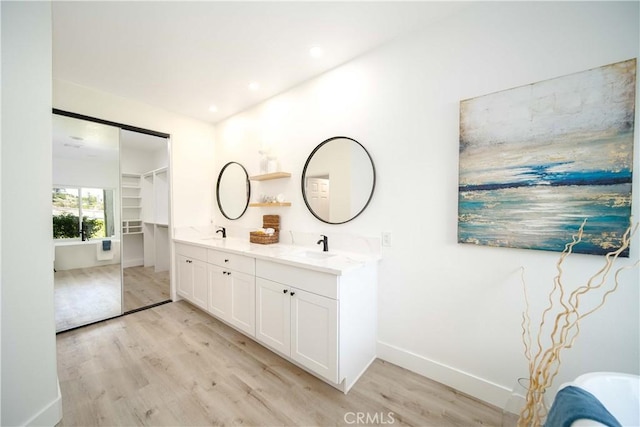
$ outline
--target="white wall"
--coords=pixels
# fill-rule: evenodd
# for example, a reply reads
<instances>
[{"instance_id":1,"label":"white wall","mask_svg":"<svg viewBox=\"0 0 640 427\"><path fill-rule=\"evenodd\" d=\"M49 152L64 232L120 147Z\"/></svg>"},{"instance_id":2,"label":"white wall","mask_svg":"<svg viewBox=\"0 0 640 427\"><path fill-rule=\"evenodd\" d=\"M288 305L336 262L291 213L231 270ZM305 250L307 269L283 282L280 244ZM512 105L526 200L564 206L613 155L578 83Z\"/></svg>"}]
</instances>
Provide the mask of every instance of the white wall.
<instances>
[{"instance_id":1,"label":"white wall","mask_svg":"<svg viewBox=\"0 0 640 427\"><path fill-rule=\"evenodd\" d=\"M447 21L387 45L223 122L216 129L215 174L228 161L240 161L252 175L258 173L260 146L272 143L284 170L294 174L287 182L252 183L252 193L283 192L294 205L279 210L250 208L238 222L225 220L215 206L217 224L250 228L260 226L263 213L280 213L283 228L328 234L353 233L375 236L386 229L393 232L393 246L384 250L379 272L379 356L497 405L502 405L517 377L528 374L520 337L520 316L524 306L518 267L524 266L533 308L538 313L552 282L559 253L483 247L457 244L458 129L460 100L589 69L639 56L638 2L514 2L477 3ZM369 207L356 221L333 227L319 222L306 209L300 192L300 175L307 156L318 143L337 134L357 139L370 151L377 169L377 189ZM623 274L620 288L601 311L586 319L576 346L565 354L562 370L554 386L587 371L606 370L639 373L639 273L637 269ZM600 268L603 257L574 255L569 263L567 285L589 276ZM637 190L632 201L634 218L640 218ZM638 139L636 131L634 167L640 171ZM638 259L640 241L635 237L630 257ZM637 174L633 184L640 189Z\"/></svg>"},{"instance_id":2,"label":"white wall","mask_svg":"<svg viewBox=\"0 0 640 427\"><path fill-rule=\"evenodd\" d=\"M117 161L111 162L100 160L92 160L88 159L80 161L74 159L62 158L53 158L53 185L79 186L93 188L102 188L119 189L119 165Z\"/></svg>"},{"instance_id":3,"label":"white wall","mask_svg":"<svg viewBox=\"0 0 640 427\"><path fill-rule=\"evenodd\" d=\"M163 149L155 150L152 154L152 170L159 169L165 167L167 167L169 162L168 157L168 149L162 148Z\"/></svg>"},{"instance_id":4,"label":"white wall","mask_svg":"<svg viewBox=\"0 0 640 427\"><path fill-rule=\"evenodd\" d=\"M122 173L134 173L141 174L153 170L153 158L146 151L122 147L120 148L121 159L120 166Z\"/></svg>"},{"instance_id":5,"label":"white wall","mask_svg":"<svg viewBox=\"0 0 640 427\"><path fill-rule=\"evenodd\" d=\"M209 225L212 215L212 190L215 186L215 178L210 170L213 162L213 152L214 134L212 125L159 108L60 80L53 80L53 104L55 108L120 123L170 134L170 158L173 204L172 220L174 228L195 225Z\"/></svg>"},{"instance_id":6,"label":"white wall","mask_svg":"<svg viewBox=\"0 0 640 427\"><path fill-rule=\"evenodd\" d=\"M2 186L1 235L1 298L2 302L1 335L2 339L1 360L2 387L0 424L4 426L27 425L54 425L63 417L57 378L55 328L53 305L52 232L50 197L52 184L51 51L51 11L49 2L1 2L2 25L2 127L1 182Z\"/></svg>"},{"instance_id":7,"label":"white wall","mask_svg":"<svg viewBox=\"0 0 640 427\"><path fill-rule=\"evenodd\" d=\"M135 149L121 146L120 153L121 154L120 169L123 173L136 173L141 174L168 166L168 149L166 146L153 151ZM163 138L158 139L168 141ZM121 139L121 145L123 142Z\"/></svg>"}]
</instances>

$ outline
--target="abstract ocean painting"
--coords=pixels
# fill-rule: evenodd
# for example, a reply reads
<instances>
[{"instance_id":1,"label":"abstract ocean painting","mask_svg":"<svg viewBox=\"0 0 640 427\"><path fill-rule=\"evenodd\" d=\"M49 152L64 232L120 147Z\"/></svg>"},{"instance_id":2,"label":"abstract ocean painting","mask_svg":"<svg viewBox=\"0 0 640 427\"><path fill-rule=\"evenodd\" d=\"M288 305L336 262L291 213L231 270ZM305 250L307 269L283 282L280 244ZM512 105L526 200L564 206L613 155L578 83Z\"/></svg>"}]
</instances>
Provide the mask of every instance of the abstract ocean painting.
<instances>
[{"instance_id":1,"label":"abstract ocean painting","mask_svg":"<svg viewBox=\"0 0 640 427\"><path fill-rule=\"evenodd\" d=\"M586 218L583 241L574 248L574 252L602 255L619 247L622 235L630 224L635 106L636 59L625 61L460 102L460 116L458 242L491 246L562 251Z\"/></svg>"}]
</instances>

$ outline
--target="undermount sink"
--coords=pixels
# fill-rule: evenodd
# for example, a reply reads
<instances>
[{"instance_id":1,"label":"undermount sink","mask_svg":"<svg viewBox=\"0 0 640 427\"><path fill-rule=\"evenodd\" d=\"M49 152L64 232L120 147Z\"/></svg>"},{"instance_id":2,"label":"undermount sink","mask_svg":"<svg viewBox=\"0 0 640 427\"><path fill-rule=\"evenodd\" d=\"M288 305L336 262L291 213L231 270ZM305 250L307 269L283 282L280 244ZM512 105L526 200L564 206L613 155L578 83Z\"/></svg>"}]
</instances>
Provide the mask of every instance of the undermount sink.
<instances>
[{"instance_id":1,"label":"undermount sink","mask_svg":"<svg viewBox=\"0 0 640 427\"><path fill-rule=\"evenodd\" d=\"M302 252L298 252L294 254L297 256L313 259L325 259L336 256L334 254L326 252L306 251Z\"/></svg>"},{"instance_id":2,"label":"undermount sink","mask_svg":"<svg viewBox=\"0 0 640 427\"><path fill-rule=\"evenodd\" d=\"M203 240L222 240L222 237L216 236L209 236L211 237L207 237L200 239Z\"/></svg>"}]
</instances>

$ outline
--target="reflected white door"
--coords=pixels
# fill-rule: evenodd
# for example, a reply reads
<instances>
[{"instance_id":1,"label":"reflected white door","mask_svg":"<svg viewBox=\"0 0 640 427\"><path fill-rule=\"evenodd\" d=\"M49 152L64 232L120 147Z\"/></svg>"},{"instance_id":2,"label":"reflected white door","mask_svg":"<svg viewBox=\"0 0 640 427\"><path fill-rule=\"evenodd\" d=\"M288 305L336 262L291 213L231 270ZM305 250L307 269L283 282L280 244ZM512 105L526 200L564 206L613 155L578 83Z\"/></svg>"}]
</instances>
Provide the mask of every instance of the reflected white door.
<instances>
[{"instance_id":1,"label":"reflected white door","mask_svg":"<svg viewBox=\"0 0 640 427\"><path fill-rule=\"evenodd\" d=\"M307 200L311 208L319 217L327 219L330 217L329 202L330 190L329 179L321 178L307 178L306 183L306 194Z\"/></svg>"}]
</instances>

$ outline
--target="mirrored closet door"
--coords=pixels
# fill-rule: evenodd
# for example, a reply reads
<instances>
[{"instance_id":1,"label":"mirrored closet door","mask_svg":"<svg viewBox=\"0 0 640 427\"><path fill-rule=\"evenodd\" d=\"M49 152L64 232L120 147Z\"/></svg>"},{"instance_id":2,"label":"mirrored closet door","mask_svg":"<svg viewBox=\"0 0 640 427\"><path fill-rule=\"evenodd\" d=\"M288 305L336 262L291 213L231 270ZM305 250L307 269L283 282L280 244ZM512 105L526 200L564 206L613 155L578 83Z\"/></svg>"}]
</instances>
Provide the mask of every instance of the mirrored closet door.
<instances>
[{"instance_id":1,"label":"mirrored closet door","mask_svg":"<svg viewBox=\"0 0 640 427\"><path fill-rule=\"evenodd\" d=\"M52 208L54 259L54 294L56 330L61 331L119 315L122 311L120 217L119 128L84 120L53 114L53 145L52 150L53 172Z\"/></svg>"},{"instance_id":2,"label":"mirrored closet door","mask_svg":"<svg viewBox=\"0 0 640 427\"><path fill-rule=\"evenodd\" d=\"M168 135L54 109L53 122L53 177L52 202L54 261L53 259L56 331L64 331L170 301L170 216Z\"/></svg>"},{"instance_id":3,"label":"mirrored closet door","mask_svg":"<svg viewBox=\"0 0 640 427\"><path fill-rule=\"evenodd\" d=\"M169 190L168 145L166 138L121 129L120 139L121 149L120 153L122 204L122 237L123 251L122 255L123 277L123 312L130 312L170 300L169 211Z\"/></svg>"}]
</instances>

